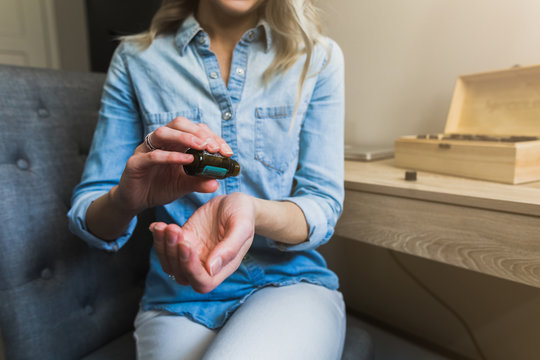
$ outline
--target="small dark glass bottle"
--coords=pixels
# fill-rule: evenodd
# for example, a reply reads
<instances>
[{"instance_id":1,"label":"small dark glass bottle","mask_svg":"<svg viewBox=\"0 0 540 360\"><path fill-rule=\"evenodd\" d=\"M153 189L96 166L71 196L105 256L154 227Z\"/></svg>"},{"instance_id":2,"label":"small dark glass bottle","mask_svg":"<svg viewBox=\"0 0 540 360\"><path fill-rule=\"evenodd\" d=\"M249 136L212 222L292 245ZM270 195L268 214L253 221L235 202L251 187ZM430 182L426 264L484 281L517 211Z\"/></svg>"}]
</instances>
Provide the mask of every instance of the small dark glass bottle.
<instances>
[{"instance_id":1,"label":"small dark glass bottle","mask_svg":"<svg viewBox=\"0 0 540 360\"><path fill-rule=\"evenodd\" d=\"M213 154L203 150L190 149L185 152L194 156L194 161L190 164L183 166L186 174L193 176L200 176L217 179L223 179L230 176L237 176L240 171L240 166L238 162L230 158L222 156L218 153Z\"/></svg>"}]
</instances>

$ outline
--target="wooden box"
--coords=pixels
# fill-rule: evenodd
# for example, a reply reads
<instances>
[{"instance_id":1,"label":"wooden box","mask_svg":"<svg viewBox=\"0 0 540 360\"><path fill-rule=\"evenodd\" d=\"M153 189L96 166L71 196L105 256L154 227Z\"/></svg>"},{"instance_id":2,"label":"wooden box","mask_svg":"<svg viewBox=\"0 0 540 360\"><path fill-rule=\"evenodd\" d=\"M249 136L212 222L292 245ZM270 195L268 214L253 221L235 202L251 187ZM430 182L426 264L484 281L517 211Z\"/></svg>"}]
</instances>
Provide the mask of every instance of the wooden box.
<instances>
[{"instance_id":1,"label":"wooden box","mask_svg":"<svg viewBox=\"0 0 540 360\"><path fill-rule=\"evenodd\" d=\"M395 143L395 165L400 167L514 184L540 180L540 65L525 67L518 67L506 70L461 76L457 79L444 133L399 137Z\"/></svg>"}]
</instances>

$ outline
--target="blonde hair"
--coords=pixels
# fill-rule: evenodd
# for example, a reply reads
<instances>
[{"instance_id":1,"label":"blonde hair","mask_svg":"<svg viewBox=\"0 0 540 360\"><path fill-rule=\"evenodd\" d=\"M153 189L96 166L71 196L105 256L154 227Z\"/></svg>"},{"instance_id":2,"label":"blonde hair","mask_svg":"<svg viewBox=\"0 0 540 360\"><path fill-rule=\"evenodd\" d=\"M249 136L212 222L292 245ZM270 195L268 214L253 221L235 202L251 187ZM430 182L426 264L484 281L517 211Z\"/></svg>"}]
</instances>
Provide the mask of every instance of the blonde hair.
<instances>
[{"instance_id":1,"label":"blonde hair","mask_svg":"<svg viewBox=\"0 0 540 360\"><path fill-rule=\"evenodd\" d=\"M325 47L329 57L329 48L324 44L318 8L314 5L313 0L263 0L259 8L260 16L267 21L272 31L272 43L275 49L275 59L265 71L263 80L267 83L272 76L289 71L301 55L306 54L306 59L299 80L293 117L293 122L297 111L303 85L307 77L315 45L321 42ZM196 11L198 0L163 0L162 4L152 19L149 30L143 33L121 38L124 40L133 41L145 49L150 46L153 40L160 35L175 32L183 20Z\"/></svg>"}]
</instances>

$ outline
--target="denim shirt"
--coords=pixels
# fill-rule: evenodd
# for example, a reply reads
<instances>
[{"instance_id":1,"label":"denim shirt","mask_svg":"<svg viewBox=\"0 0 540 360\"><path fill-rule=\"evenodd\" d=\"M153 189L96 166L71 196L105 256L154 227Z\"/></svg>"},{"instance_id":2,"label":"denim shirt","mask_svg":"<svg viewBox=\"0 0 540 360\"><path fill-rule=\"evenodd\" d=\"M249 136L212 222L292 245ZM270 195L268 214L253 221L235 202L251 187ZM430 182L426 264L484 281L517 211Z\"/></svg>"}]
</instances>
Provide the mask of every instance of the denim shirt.
<instances>
[{"instance_id":1,"label":"denim shirt","mask_svg":"<svg viewBox=\"0 0 540 360\"><path fill-rule=\"evenodd\" d=\"M330 238L341 211L344 194L343 183L343 131L344 115L343 56L337 44L327 38L327 48L321 45L315 47L308 76L303 86L296 115L293 120L297 90L305 56L300 57L291 69L264 82L263 74L275 56L269 25L263 21L245 34L235 47L228 85L222 80L217 59L209 46L210 39L192 15L182 24L176 33L157 37L148 49L142 50L127 40L118 47L111 62L104 87L99 118L81 182L74 190L68 217L71 231L91 245L109 251L117 251L129 240L138 219L132 220L125 234L113 241L103 241L88 232L85 221L86 211L90 203L118 184L127 160L148 133L180 116L197 123L205 123L229 144L242 168L239 176L220 180L219 189L213 194L191 193L156 209L156 220L182 225L195 210L214 196L240 192L264 199L294 202L303 211L309 227L309 238L304 243L289 245L256 235L252 245L237 271L210 293L200 295L190 287L179 285L163 271L153 248L150 255L150 267L141 304L143 310L160 309L185 316L210 328L220 328L233 311L252 293L263 286L281 286L304 281L334 289L338 288L338 279L315 249Z\"/></svg>"}]
</instances>

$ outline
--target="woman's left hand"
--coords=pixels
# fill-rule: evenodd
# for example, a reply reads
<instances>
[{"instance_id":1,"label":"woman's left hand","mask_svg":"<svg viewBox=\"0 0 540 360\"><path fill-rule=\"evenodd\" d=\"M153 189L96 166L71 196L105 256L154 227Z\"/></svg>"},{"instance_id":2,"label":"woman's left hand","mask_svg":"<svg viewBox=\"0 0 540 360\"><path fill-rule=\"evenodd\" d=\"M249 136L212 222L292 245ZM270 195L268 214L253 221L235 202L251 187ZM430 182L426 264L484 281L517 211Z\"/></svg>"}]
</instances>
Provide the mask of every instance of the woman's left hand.
<instances>
[{"instance_id":1,"label":"woman's left hand","mask_svg":"<svg viewBox=\"0 0 540 360\"><path fill-rule=\"evenodd\" d=\"M237 269L252 243L255 230L255 205L253 197L240 193L234 193L213 198L197 210L182 227L175 224L167 224L160 222L153 223L150 228L153 233L155 250L165 272L173 276L179 284L192 286L194 290L200 293L208 293L220 284Z\"/></svg>"}]
</instances>

